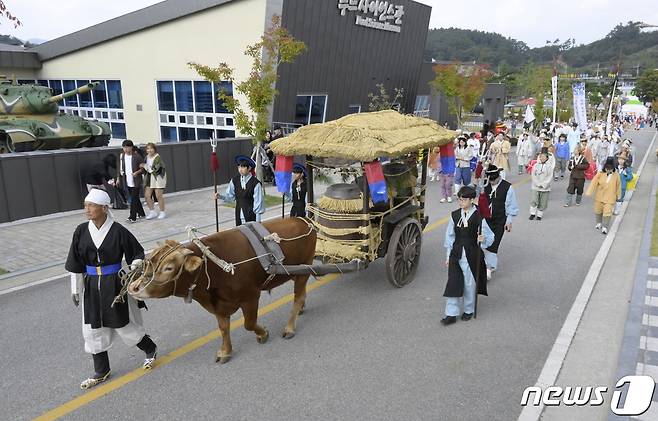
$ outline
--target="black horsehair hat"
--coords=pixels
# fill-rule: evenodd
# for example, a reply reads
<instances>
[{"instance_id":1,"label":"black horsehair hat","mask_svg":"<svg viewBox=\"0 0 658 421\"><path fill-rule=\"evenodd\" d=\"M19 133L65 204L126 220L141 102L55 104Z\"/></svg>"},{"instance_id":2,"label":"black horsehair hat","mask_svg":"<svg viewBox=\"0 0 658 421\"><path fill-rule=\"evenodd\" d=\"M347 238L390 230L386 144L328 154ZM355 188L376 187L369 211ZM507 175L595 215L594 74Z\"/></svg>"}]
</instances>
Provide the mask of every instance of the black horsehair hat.
<instances>
[{"instance_id":1,"label":"black horsehair hat","mask_svg":"<svg viewBox=\"0 0 658 421\"><path fill-rule=\"evenodd\" d=\"M501 170L501 169L496 166L497 165L490 164L486 170L485 173L487 175L492 175L499 174Z\"/></svg>"}]
</instances>

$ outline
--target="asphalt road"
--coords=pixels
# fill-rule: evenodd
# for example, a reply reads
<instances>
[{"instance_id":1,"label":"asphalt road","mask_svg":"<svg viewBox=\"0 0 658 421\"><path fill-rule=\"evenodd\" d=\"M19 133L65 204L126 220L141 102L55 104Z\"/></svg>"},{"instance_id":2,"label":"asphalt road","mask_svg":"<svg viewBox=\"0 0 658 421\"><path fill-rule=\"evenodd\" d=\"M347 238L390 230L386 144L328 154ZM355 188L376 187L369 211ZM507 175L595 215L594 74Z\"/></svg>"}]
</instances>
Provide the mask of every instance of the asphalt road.
<instances>
[{"instance_id":1,"label":"asphalt road","mask_svg":"<svg viewBox=\"0 0 658 421\"><path fill-rule=\"evenodd\" d=\"M478 319L446 327L440 325L445 302L442 296L447 276L443 243L445 224L424 235L421 262L414 282L399 290L387 283L383 261L374 262L365 272L344 275L311 291L294 340L284 340L277 335L284 329L291 305L277 307L259 319L272 333L268 344L257 345L254 335L239 327L232 333L234 357L226 366L213 363L218 339L196 348L189 344L217 329L215 319L197 304L186 305L180 299L150 300L145 319L147 329L159 346L162 363L143 377L135 374L143 355L138 349L117 345L110 353L113 375L112 391L96 398L97 388L86 394L79 389L79 382L93 372L90 356L84 354L80 326L80 311L71 304L67 281L59 281L0 296L0 330L2 334L0 368L0 419L31 419L78 398L61 409L76 408L62 419L113 419L316 420L516 420L522 391L535 382L603 237L595 228L591 199L586 197L581 207L562 208L567 180L555 182L544 221L528 221L530 185L527 176L512 174L521 210L511 233L504 236L499 257L499 270L489 287L489 297L480 298ZM438 184L431 183L428 196L430 224L445 217L457 204L438 204ZM637 167L655 131L630 132L635 141ZM292 292L289 284L261 297L262 307Z\"/></svg>"}]
</instances>

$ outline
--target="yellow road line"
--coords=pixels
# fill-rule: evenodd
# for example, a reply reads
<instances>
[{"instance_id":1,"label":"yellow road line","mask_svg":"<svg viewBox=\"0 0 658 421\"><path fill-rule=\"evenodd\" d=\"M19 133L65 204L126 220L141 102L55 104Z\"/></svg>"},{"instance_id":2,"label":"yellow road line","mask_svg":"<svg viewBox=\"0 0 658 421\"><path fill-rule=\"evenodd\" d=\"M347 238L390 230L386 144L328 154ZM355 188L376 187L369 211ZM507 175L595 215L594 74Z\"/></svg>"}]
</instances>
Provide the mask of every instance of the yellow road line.
<instances>
[{"instance_id":1,"label":"yellow road line","mask_svg":"<svg viewBox=\"0 0 658 421\"><path fill-rule=\"evenodd\" d=\"M80 396L69 401L49 411L34 419L36 421L49 421L57 419L110 393L146 375L148 371L138 368L113 380L98 386ZM157 359L154 369L170 363L176 359L189 353L217 339L222 335L217 328L206 335L188 343L164 356ZM258 315L262 316L294 300L294 294L288 294L259 309ZM307 286L307 293L334 281L341 276L337 274L331 274L322 277ZM450 217L444 217L429 225L425 228L424 233L431 232L447 222ZM231 322L230 331L244 325L244 317ZM529 176L514 184L515 187L530 180Z\"/></svg>"}]
</instances>

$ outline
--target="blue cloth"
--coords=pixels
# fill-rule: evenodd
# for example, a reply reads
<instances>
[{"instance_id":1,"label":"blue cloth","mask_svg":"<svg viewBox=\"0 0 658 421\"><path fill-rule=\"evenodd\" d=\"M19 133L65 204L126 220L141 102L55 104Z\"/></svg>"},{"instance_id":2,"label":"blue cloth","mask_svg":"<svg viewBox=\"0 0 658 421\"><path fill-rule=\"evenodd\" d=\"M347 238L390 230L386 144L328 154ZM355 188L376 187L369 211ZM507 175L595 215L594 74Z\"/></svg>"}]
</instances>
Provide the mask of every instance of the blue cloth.
<instances>
[{"instance_id":1,"label":"blue cloth","mask_svg":"<svg viewBox=\"0 0 658 421\"><path fill-rule=\"evenodd\" d=\"M460 307L463 307L463 313L473 314L475 305L475 300L476 288L474 276L471 270L466 257L465 250L462 250L462 254L459 261L459 265L464 276L464 293L463 297L450 297L446 298L445 316L456 316L460 315ZM455 239L454 219L449 218L444 245L447 250L447 258L449 258ZM488 247L494 242L494 235L487 223L486 220L482 220L482 228L481 232L485 237L484 241L480 246L486 254L486 247ZM470 218L476 207L472 207L466 214L466 219Z\"/></svg>"},{"instance_id":2,"label":"blue cloth","mask_svg":"<svg viewBox=\"0 0 658 421\"><path fill-rule=\"evenodd\" d=\"M567 160L570 158L570 146L568 142L557 142L555 145L555 154L556 158Z\"/></svg>"},{"instance_id":3,"label":"blue cloth","mask_svg":"<svg viewBox=\"0 0 658 421\"><path fill-rule=\"evenodd\" d=\"M256 221L261 222L262 215L265 211L263 199L263 187L259 182L254 191L254 201L253 210L256 215ZM235 201L235 188L233 184L233 179L228 184L225 194L219 196L226 201ZM245 176L241 176L240 180L242 188L246 188L246 183L250 180L252 176L250 173ZM240 210L240 216L242 223L246 222L243 212Z\"/></svg>"},{"instance_id":4,"label":"blue cloth","mask_svg":"<svg viewBox=\"0 0 658 421\"><path fill-rule=\"evenodd\" d=\"M511 224L514 217L518 215L519 209L517 199L513 187L510 186L506 195L505 208L507 217L506 222L507 224Z\"/></svg>"},{"instance_id":5,"label":"blue cloth","mask_svg":"<svg viewBox=\"0 0 658 421\"><path fill-rule=\"evenodd\" d=\"M93 276L102 275L113 275L117 273L121 270L121 262L116 264L109 265L97 267L93 266L86 266L86 273L89 275L95 275Z\"/></svg>"},{"instance_id":6,"label":"blue cloth","mask_svg":"<svg viewBox=\"0 0 658 421\"><path fill-rule=\"evenodd\" d=\"M618 169L621 182L621 196L619 201L623 201L624 199L627 187L627 183L631 181L633 179L633 175L632 168L628 167L620 172Z\"/></svg>"}]
</instances>

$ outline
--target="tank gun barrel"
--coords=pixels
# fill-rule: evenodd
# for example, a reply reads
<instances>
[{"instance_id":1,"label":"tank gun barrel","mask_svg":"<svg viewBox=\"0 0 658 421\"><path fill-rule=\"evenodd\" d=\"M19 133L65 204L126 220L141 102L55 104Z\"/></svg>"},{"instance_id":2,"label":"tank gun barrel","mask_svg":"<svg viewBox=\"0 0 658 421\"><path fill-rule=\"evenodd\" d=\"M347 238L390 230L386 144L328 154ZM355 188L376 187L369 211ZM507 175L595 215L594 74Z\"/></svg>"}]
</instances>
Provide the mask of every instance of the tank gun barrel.
<instances>
[{"instance_id":1,"label":"tank gun barrel","mask_svg":"<svg viewBox=\"0 0 658 421\"><path fill-rule=\"evenodd\" d=\"M62 100L62 99L70 97L79 93L82 94L88 93L99 85L99 82L93 82L77 88L73 90L65 92L61 94L50 97L47 101L49 103L56 103Z\"/></svg>"}]
</instances>

